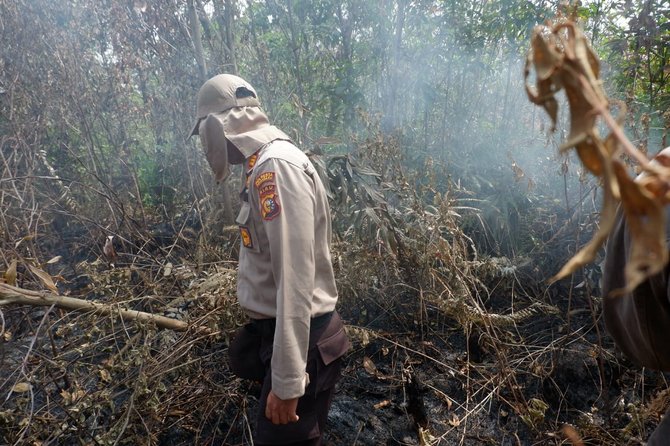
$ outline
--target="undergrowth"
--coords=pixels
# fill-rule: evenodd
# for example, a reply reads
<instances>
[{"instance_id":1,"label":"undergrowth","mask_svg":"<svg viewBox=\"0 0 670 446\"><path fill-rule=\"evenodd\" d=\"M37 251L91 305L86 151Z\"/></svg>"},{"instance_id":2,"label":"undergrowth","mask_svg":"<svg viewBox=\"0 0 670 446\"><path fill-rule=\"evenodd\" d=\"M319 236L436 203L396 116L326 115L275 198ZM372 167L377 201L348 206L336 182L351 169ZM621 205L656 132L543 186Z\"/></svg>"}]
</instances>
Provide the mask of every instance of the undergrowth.
<instances>
[{"instance_id":1,"label":"undergrowth","mask_svg":"<svg viewBox=\"0 0 670 446\"><path fill-rule=\"evenodd\" d=\"M377 134L357 142L357 149L345 155L312 157L329 186L335 232L333 258L340 297L339 308L353 342L331 418L330 442L343 444L567 444L560 427L572 424L585 444L623 444L643 439L668 405L667 386L661 375L633 370L603 335L593 277L586 273L548 288L543 282L569 254L556 248L574 242L574 225L547 239L545 226L532 230L536 245L524 257L493 256L479 252L477 234L465 234L463 220L477 218L477 210L462 200L463 190L453 185L438 191L435 185L442 173L440 164L426 158L420 169L407 169L398 140ZM45 285L29 266L47 271L61 294L187 321L191 328L183 333L99 314L66 312L56 307L5 306L1 308L0 434L2 444L250 444L255 404L252 387L231 375L227 367L226 347L233 331L246 320L235 299L237 231L230 228L203 235L205 200L170 220L151 227L135 226L127 220L114 231L112 256L102 253L105 230L82 214L63 215L65 231L55 234L50 218L31 225L41 215L15 208L3 211L4 260L18 259L16 277L4 276L25 289L41 289ZM30 237L17 235L11 221L27 221L35 230ZM545 203L541 216L562 212ZM55 202L42 216L58 208Z\"/></svg>"}]
</instances>

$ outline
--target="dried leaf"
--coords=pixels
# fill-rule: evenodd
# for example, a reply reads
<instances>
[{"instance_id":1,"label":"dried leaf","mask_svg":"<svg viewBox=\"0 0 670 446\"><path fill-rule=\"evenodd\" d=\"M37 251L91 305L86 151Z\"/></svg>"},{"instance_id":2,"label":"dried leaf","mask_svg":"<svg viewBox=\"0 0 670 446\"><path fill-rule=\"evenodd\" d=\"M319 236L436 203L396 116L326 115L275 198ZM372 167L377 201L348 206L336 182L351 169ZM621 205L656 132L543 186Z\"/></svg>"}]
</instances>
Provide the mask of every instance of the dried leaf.
<instances>
[{"instance_id":1,"label":"dried leaf","mask_svg":"<svg viewBox=\"0 0 670 446\"><path fill-rule=\"evenodd\" d=\"M571 258L554 277L550 280L550 284L567 276L594 260L600 248L606 240L614 226L616 217L617 202L615 198L615 193L618 189L615 176L611 169L611 165L605 165L606 172L603 184L603 203L600 218L600 223L597 231L593 236L590 242Z\"/></svg>"},{"instance_id":2,"label":"dried leaf","mask_svg":"<svg viewBox=\"0 0 670 446\"><path fill-rule=\"evenodd\" d=\"M583 137L580 142L574 142L570 141L563 146L568 148L575 147L582 164L593 174L597 176L601 175L604 169L603 161L596 144L592 142L591 138L582 133L581 137Z\"/></svg>"},{"instance_id":3,"label":"dried leaf","mask_svg":"<svg viewBox=\"0 0 670 446\"><path fill-rule=\"evenodd\" d=\"M553 82L550 78L545 80L539 79L537 81L536 86L531 86L528 82L528 78L530 74L530 68L534 61L534 53L529 51L524 68L524 76L526 80L525 85L525 89L528 97L531 102L537 105L542 106L549 115L552 120L552 131L554 130L557 117L558 103L554 97Z\"/></svg>"},{"instance_id":4,"label":"dried leaf","mask_svg":"<svg viewBox=\"0 0 670 446\"><path fill-rule=\"evenodd\" d=\"M420 442L420 446L430 446L434 444L437 440L430 432L429 430L422 427L419 427L418 432L418 434Z\"/></svg>"},{"instance_id":5,"label":"dried leaf","mask_svg":"<svg viewBox=\"0 0 670 446\"><path fill-rule=\"evenodd\" d=\"M74 403L82 398L86 395L86 391L82 389L76 389L71 392L65 390L61 390L60 394L65 404L70 404Z\"/></svg>"},{"instance_id":6,"label":"dried leaf","mask_svg":"<svg viewBox=\"0 0 670 446\"><path fill-rule=\"evenodd\" d=\"M521 180L525 175L524 171L515 163L513 163L511 167L514 173L515 179L517 182Z\"/></svg>"},{"instance_id":7,"label":"dried leaf","mask_svg":"<svg viewBox=\"0 0 670 446\"><path fill-rule=\"evenodd\" d=\"M53 264L59 262L62 258L62 256L56 256L45 262L48 264Z\"/></svg>"},{"instance_id":8,"label":"dried leaf","mask_svg":"<svg viewBox=\"0 0 670 446\"><path fill-rule=\"evenodd\" d=\"M363 366L367 373L373 376L377 376L378 372L375 365L371 359L369 357L365 356L363 359Z\"/></svg>"},{"instance_id":9,"label":"dried leaf","mask_svg":"<svg viewBox=\"0 0 670 446\"><path fill-rule=\"evenodd\" d=\"M164 267L163 276L166 277L170 276L172 272L173 268L173 264L170 262L168 262Z\"/></svg>"},{"instance_id":10,"label":"dried leaf","mask_svg":"<svg viewBox=\"0 0 670 446\"><path fill-rule=\"evenodd\" d=\"M580 437L575 428L569 425L564 425L561 430L562 432L571 443L574 446L583 446L583 442L582 442Z\"/></svg>"},{"instance_id":11,"label":"dried leaf","mask_svg":"<svg viewBox=\"0 0 670 446\"><path fill-rule=\"evenodd\" d=\"M598 169L599 158L593 153L593 142L590 135L597 134L595 127L597 115L594 111L595 105L606 106L607 102L598 78L599 70L598 61L581 30L569 22L553 28L541 25L534 28L531 43L532 50L527 57L525 75L527 81L531 63L536 73L536 88L531 88L526 81L526 93L532 102L543 106L555 125L557 113L557 104L554 94L564 87L570 110L571 125L567 143L563 144L564 149L579 145L580 156L589 170ZM587 97L578 76L583 76L591 85L595 98ZM563 28L568 28L567 41L560 32ZM600 101L594 105L594 100Z\"/></svg>"},{"instance_id":12,"label":"dried leaf","mask_svg":"<svg viewBox=\"0 0 670 446\"><path fill-rule=\"evenodd\" d=\"M562 63L564 55L557 50L555 41L550 34L547 34L544 28L538 28L540 32L534 33L532 38L533 60L535 67L537 78L542 81L549 79L555 73L557 69Z\"/></svg>"},{"instance_id":13,"label":"dried leaf","mask_svg":"<svg viewBox=\"0 0 670 446\"><path fill-rule=\"evenodd\" d=\"M16 383L12 388L12 392L17 393L22 393L29 392L32 388L30 383L26 382L19 382L21 383Z\"/></svg>"},{"instance_id":14,"label":"dried leaf","mask_svg":"<svg viewBox=\"0 0 670 446\"><path fill-rule=\"evenodd\" d=\"M69 404L70 403L72 398L70 392L64 389L62 389L60 393L61 397L62 397L65 404Z\"/></svg>"},{"instance_id":15,"label":"dried leaf","mask_svg":"<svg viewBox=\"0 0 670 446\"><path fill-rule=\"evenodd\" d=\"M8 285L16 286L17 272L17 261L18 260L14 259L7 270L5 271L4 275L4 279L5 283L10 284Z\"/></svg>"},{"instance_id":16,"label":"dried leaf","mask_svg":"<svg viewBox=\"0 0 670 446\"><path fill-rule=\"evenodd\" d=\"M103 247L103 252L107 258L111 261L113 261L116 257L116 253L114 248L113 241L114 236L108 236Z\"/></svg>"},{"instance_id":17,"label":"dried leaf","mask_svg":"<svg viewBox=\"0 0 670 446\"><path fill-rule=\"evenodd\" d=\"M391 403L391 401L389 400L384 400L378 403L373 406L376 410L389 406Z\"/></svg>"},{"instance_id":18,"label":"dried leaf","mask_svg":"<svg viewBox=\"0 0 670 446\"><path fill-rule=\"evenodd\" d=\"M361 335L360 342L361 340L361 345L364 347L370 344L370 337L368 332L367 331L363 331Z\"/></svg>"},{"instance_id":19,"label":"dried leaf","mask_svg":"<svg viewBox=\"0 0 670 446\"><path fill-rule=\"evenodd\" d=\"M452 413L448 421L448 422L451 426L456 427L460 426L461 421L460 420L458 416L454 413Z\"/></svg>"},{"instance_id":20,"label":"dried leaf","mask_svg":"<svg viewBox=\"0 0 670 446\"><path fill-rule=\"evenodd\" d=\"M338 138L332 137L320 137L313 142L317 145L340 144L341 142Z\"/></svg>"},{"instance_id":21,"label":"dried leaf","mask_svg":"<svg viewBox=\"0 0 670 446\"><path fill-rule=\"evenodd\" d=\"M619 105L620 113L615 120L609 112L609 104L600 80L600 63L581 29L569 20L556 25L539 26L534 29L525 69L526 91L530 101L544 107L555 124L557 111L554 94L561 89L565 90L570 113L570 132L566 142L561 145L561 152L575 148L582 163L586 169L603 180L604 197L599 229L588 244L579 251L551 281L565 277L587 263L592 262L613 228L616 218L617 201L621 201L631 237L631 254L626 266L626 291L630 291L648 277L660 271L668 261L666 242L664 206L670 202L670 173L660 174L658 170L645 164L645 155L639 154L625 137L620 127L625 115L625 106ZM619 158L622 148L642 165L649 175L637 181L632 180ZM596 124L602 114L612 131L604 140L600 137ZM527 84L532 66L536 75L535 87ZM529 424L534 425L537 421L537 413L529 413ZM661 158L656 165L670 162ZM535 408L538 413L543 411Z\"/></svg>"},{"instance_id":22,"label":"dried leaf","mask_svg":"<svg viewBox=\"0 0 670 446\"><path fill-rule=\"evenodd\" d=\"M29 269L37 276L48 289L56 293L58 292L58 290L52 279L50 275L44 271L38 268L28 264Z\"/></svg>"},{"instance_id":23,"label":"dried leaf","mask_svg":"<svg viewBox=\"0 0 670 446\"><path fill-rule=\"evenodd\" d=\"M453 402L449 396L444 393L440 391L436 391L437 396L447 405L447 410L450 411L452 407L453 403Z\"/></svg>"},{"instance_id":24,"label":"dried leaf","mask_svg":"<svg viewBox=\"0 0 670 446\"><path fill-rule=\"evenodd\" d=\"M360 342L362 347L365 347L370 344L370 335L368 330L355 327L347 325L345 328L347 335L352 342L356 341Z\"/></svg>"},{"instance_id":25,"label":"dried leaf","mask_svg":"<svg viewBox=\"0 0 670 446\"><path fill-rule=\"evenodd\" d=\"M22 242L25 241L33 240L35 236L33 235L29 235L22 238L15 243L15 249L19 247Z\"/></svg>"},{"instance_id":26,"label":"dried leaf","mask_svg":"<svg viewBox=\"0 0 670 446\"><path fill-rule=\"evenodd\" d=\"M641 184L630 178L623 165L615 164L615 172L621 188L621 197L624 212L632 240L630 257L627 262L625 271L626 279L626 291L631 291L648 277L660 272L668 261L668 250L666 245L665 220L664 205L656 200L652 194Z\"/></svg>"}]
</instances>

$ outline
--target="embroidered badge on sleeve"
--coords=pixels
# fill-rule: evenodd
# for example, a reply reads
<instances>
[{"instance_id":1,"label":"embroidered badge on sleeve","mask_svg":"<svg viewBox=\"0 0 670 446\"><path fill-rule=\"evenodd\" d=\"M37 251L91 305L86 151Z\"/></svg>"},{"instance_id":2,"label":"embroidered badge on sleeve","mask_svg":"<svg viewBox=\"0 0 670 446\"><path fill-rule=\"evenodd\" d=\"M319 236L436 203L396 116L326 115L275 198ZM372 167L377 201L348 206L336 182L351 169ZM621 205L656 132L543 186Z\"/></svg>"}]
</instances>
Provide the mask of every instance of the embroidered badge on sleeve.
<instances>
[{"instance_id":1,"label":"embroidered badge on sleeve","mask_svg":"<svg viewBox=\"0 0 670 446\"><path fill-rule=\"evenodd\" d=\"M279 215L281 211L281 207L277 190L274 172L264 172L259 174L254 183L255 186L259 193L261 213L263 219L268 221L273 219Z\"/></svg>"},{"instance_id":2,"label":"embroidered badge on sleeve","mask_svg":"<svg viewBox=\"0 0 670 446\"><path fill-rule=\"evenodd\" d=\"M246 227L240 226L239 229L240 229L240 233L243 246L246 248L252 249L253 247L253 242L249 229Z\"/></svg>"}]
</instances>

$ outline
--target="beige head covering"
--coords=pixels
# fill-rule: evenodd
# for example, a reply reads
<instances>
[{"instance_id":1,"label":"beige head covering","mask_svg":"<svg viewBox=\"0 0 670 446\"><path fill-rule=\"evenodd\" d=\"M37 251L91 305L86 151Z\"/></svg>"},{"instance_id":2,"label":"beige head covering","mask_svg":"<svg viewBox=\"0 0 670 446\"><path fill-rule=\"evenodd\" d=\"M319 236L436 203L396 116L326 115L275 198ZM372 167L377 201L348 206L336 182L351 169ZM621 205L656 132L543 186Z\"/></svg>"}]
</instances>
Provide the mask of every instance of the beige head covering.
<instances>
[{"instance_id":1,"label":"beige head covering","mask_svg":"<svg viewBox=\"0 0 670 446\"><path fill-rule=\"evenodd\" d=\"M228 140L247 158L256 152L265 145L277 139L290 140L288 136L276 127L270 125L267 117L261 109L256 92L251 85L239 77L228 74L220 74L208 80L199 90L197 106L197 120L189 137L196 134L200 135L207 159L214 173L216 181L223 181L229 175L229 153L227 144ZM242 162L243 160L230 161L234 163Z\"/></svg>"}]
</instances>

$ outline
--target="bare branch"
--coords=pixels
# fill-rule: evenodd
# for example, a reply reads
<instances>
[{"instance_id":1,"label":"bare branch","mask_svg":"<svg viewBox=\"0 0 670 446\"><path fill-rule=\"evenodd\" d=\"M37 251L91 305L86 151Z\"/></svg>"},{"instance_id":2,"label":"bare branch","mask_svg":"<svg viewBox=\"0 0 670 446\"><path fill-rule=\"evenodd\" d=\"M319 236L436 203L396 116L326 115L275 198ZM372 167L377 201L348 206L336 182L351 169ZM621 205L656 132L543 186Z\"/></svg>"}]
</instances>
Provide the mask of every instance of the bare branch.
<instances>
[{"instance_id":1,"label":"bare branch","mask_svg":"<svg viewBox=\"0 0 670 446\"><path fill-rule=\"evenodd\" d=\"M186 331L189 327L188 323L174 319L149 313L133 310L124 309L117 306L98 303L42 291L38 291L28 290L2 283L0 283L0 305L13 304L19 304L39 306L48 306L53 305L67 310L78 311L90 311L104 316L111 315L115 315L120 317L125 320L138 321L143 323L154 322L157 327L180 331Z\"/></svg>"}]
</instances>

